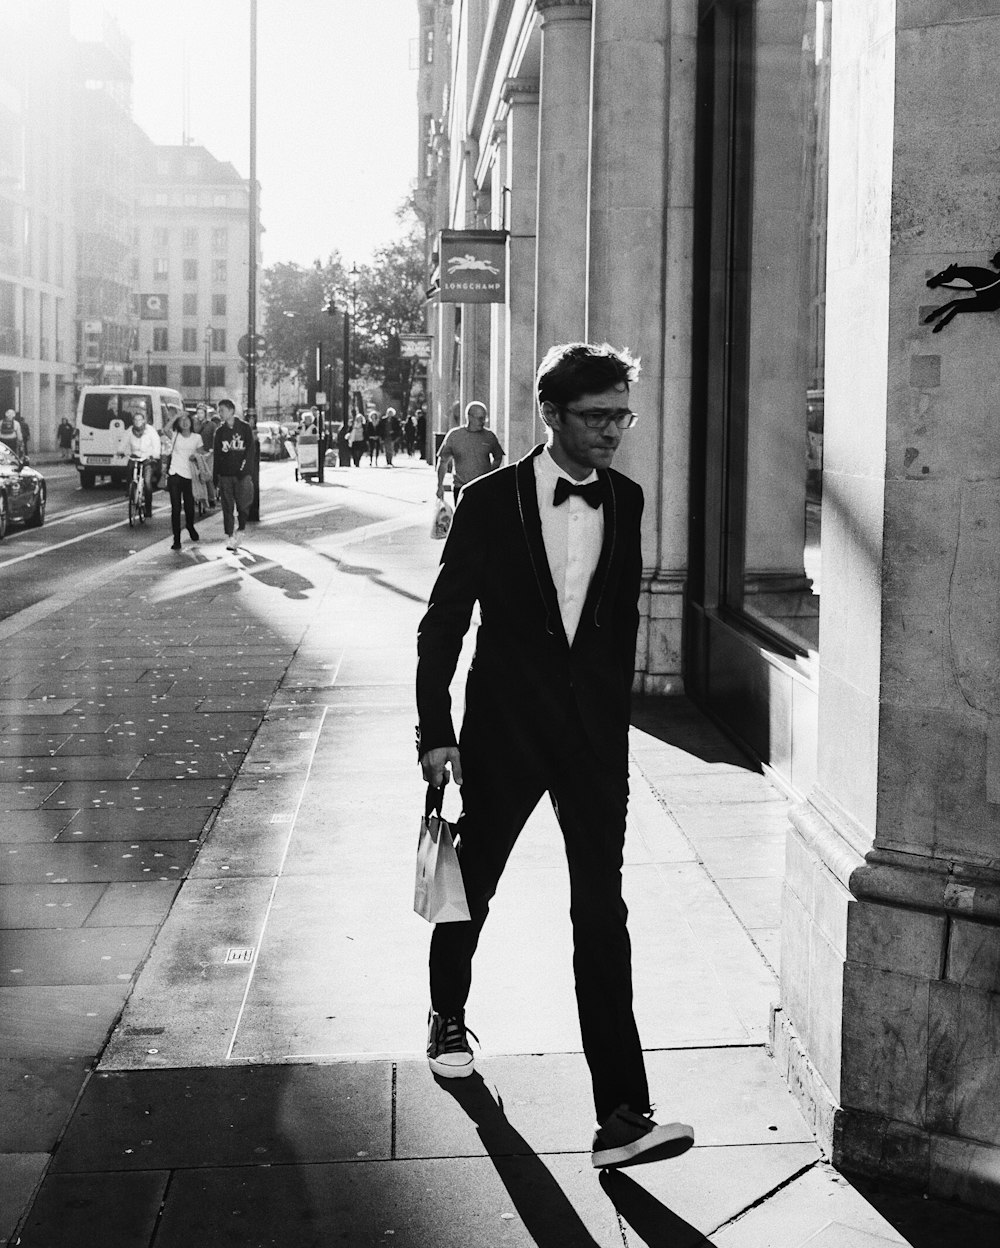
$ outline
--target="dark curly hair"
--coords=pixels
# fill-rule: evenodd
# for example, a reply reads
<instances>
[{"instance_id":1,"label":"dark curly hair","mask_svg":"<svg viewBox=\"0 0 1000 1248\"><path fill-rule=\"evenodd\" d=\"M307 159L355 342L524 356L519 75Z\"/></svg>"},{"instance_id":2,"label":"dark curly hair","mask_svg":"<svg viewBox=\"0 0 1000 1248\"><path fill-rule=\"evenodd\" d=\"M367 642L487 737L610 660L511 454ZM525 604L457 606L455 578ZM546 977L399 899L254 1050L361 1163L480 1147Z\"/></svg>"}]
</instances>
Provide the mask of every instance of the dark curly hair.
<instances>
[{"instance_id":1,"label":"dark curly hair","mask_svg":"<svg viewBox=\"0 0 1000 1248\"><path fill-rule=\"evenodd\" d=\"M539 403L548 402L563 407L583 394L599 393L621 384L629 385L637 379L640 371L640 361L625 348L615 349L610 344L569 343L552 346L540 363L536 377L536 394Z\"/></svg>"}]
</instances>

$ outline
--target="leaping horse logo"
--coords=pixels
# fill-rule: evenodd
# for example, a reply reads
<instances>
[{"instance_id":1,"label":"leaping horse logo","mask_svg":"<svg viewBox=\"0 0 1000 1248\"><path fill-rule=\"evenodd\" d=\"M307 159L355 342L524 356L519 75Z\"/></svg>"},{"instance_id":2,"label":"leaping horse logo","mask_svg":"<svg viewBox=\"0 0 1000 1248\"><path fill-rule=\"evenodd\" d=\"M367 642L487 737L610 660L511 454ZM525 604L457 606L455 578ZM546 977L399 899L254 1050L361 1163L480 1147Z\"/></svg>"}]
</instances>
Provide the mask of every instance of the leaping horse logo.
<instances>
[{"instance_id":1,"label":"leaping horse logo","mask_svg":"<svg viewBox=\"0 0 1000 1248\"><path fill-rule=\"evenodd\" d=\"M1000 309L1000 272L976 266L961 266L953 264L928 279L927 287L970 292L971 298L954 299L938 307L925 317L924 323L929 324L936 321L932 332L938 333L959 313L994 311ZM996 270L1000 270L1000 250L989 260Z\"/></svg>"},{"instance_id":2,"label":"leaping horse logo","mask_svg":"<svg viewBox=\"0 0 1000 1248\"><path fill-rule=\"evenodd\" d=\"M485 271L495 275L499 275L499 269L488 260L476 258L472 253L466 253L462 256L453 256L448 259L447 264L450 276L461 271Z\"/></svg>"}]
</instances>

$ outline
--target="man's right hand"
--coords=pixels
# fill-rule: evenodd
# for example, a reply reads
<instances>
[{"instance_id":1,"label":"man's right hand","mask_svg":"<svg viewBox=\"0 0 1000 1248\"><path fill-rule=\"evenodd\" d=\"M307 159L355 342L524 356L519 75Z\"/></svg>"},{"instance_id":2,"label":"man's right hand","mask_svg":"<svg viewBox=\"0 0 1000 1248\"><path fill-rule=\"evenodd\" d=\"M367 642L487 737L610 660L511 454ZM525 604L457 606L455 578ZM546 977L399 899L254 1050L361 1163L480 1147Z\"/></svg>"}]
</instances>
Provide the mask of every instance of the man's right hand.
<instances>
[{"instance_id":1,"label":"man's right hand","mask_svg":"<svg viewBox=\"0 0 1000 1248\"><path fill-rule=\"evenodd\" d=\"M449 746L430 750L421 757L420 763L425 781L435 788L441 788L449 764L454 779L457 784L462 785L462 774L460 754L458 746Z\"/></svg>"}]
</instances>

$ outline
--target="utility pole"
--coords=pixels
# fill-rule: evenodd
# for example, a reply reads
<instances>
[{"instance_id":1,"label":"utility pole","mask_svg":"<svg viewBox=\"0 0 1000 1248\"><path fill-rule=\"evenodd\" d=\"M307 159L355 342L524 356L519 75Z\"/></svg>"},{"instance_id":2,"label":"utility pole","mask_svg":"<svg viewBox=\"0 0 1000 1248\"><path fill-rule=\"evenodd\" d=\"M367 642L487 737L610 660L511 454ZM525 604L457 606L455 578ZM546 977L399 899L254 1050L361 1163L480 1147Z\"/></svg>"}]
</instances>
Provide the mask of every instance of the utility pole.
<instances>
[{"instance_id":1,"label":"utility pole","mask_svg":"<svg viewBox=\"0 0 1000 1248\"><path fill-rule=\"evenodd\" d=\"M250 0L250 150L249 171L250 181L249 204L249 283L248 300L247 407L246 416L253 432L253 474L254 494L248 517L251 521L260 521L259 446L256 439L256 373L257 351L256 300L257 256L257 172L256 168L257 108L257 0Z\"/></svg>"}]
</instances>

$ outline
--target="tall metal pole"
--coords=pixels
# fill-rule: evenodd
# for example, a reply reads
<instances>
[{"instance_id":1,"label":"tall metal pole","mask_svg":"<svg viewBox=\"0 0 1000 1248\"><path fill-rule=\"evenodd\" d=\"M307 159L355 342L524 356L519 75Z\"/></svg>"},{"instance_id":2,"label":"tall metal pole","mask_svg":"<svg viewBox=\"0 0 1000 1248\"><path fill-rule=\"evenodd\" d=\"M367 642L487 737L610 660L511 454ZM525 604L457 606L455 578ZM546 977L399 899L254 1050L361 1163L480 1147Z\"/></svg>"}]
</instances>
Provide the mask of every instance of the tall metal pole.
<instances>
[{"instance_id":1,"label":"tall metal pole","mask_svg":"<svg viewBox=\"0 0 1000 1248\"><path fill-rule=\"evenodd\" d=\"M256 112L257 96L257 0L250 0L250 136L249 261L247 383L247 419L253 432L252 476L253 484L253 497L248 514L250 521L260 521L260 506L259 443L256 437L256 380L257 358L256 291L258 234L257 229L258 214L256 154L257 122Z\"/></svg>"},{"instance_id":2,"label":"tall metal pole","mask_svg":"<svg viewBox=\"0 0 1000 1248\"><path fill-rule=\"evenodd\" d=\"M343 337L343 368L342 391L342 420L345 424L348 418L350 399L350 335L351 317L345 306L344 314Z\"/></svg>"},{"instance_id":3,"label":"tall metal pole","mask_svg":"<svg viewBox=\"0 0 1000 1248\"><path fill-rule=\"evenodd\" d=\"M251 0L250 11L250 119L249 123L250 143L249 165L250 169L249 208L249 242L248 339L247 417L256 415L256 374L257 340L256 325L257 229L257 162L256 158L257 138L257 0Z\"/></svg>"}]
</instances>

